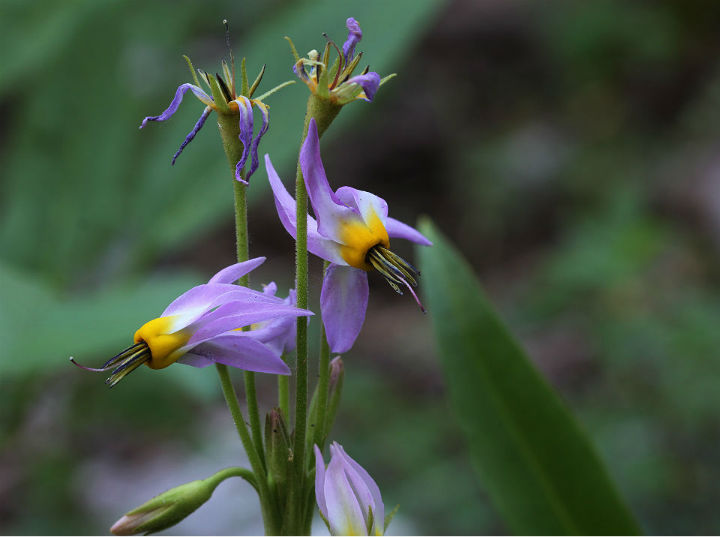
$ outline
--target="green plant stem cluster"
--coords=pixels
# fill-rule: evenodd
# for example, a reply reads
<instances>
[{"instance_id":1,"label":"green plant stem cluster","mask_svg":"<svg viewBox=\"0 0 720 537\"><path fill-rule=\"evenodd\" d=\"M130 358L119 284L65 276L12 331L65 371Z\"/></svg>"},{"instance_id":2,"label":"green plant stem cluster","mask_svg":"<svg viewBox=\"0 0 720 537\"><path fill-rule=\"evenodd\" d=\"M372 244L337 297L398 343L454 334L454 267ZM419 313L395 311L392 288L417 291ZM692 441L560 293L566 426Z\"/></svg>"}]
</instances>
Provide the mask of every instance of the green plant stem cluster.
<instances>
[{"instance_id":1,"label":"green plant stem cluster","mask_svg":"<svg viewBox=\"0 0 720 537\"><path fill-rule=\"evenodd\" d=\"M314 507L314 466L311 455L313 443L323 447L329 429L328 417L329 363L329 348L323 329L319 362L319 381L310 411L308 413L308 327L306 318L298 318L296 344L294 430L284 443L277 426L278 419L290 424L290 380L286 377L278 377L278 406L281 418L269 415L264 437L262 433L255 384L255 373L244 372L249 429L242 414L227 366L220 364L216 365L225 398L244 448L248 455L261 505L266 535L309 535ZM239 138L238 116L229 111L218 113L218 124L233 179L238 263L249 259L246 186L234 178L235 166L242 154L243 146ZM296 277L297 307L307 309L309 304L307 230L308 198L301 168L298 161L296 180L297 226L296 251ZM313 117L318 125L318 132L321 137L340 111L341 106L311 95L308 101L301 145L305 139L310 121ZM237 282L246 286L250 283L247 275Z\"/></svg>"}]
</instances>

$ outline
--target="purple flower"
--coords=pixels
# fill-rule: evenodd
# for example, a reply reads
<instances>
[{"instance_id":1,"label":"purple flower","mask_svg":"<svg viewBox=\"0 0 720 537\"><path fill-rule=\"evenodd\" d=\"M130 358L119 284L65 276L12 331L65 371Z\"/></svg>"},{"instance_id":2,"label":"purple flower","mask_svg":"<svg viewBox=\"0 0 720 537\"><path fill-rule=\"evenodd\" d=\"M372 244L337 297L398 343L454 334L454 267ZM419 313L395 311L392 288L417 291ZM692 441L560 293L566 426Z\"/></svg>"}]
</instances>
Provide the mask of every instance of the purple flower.
<instances>
[{"instance_id":1,"label":"purple flower","mask_svg":"<svg viewBox=\"0 0 720 537\"><path fill-rule=\"evenodd\" d=\"M403 238L428 247L432 243L415 229L389 216L387 202L373 194L345 186L333 192L328 183L320 155L317 127L314 119L310 122L308 134L300 152L300 164L316 220L308 215L308 250L331 263L325 274L321 295L321 308L328 341L333 352L342 353L351 348L363 324L368 300L368 283L366 271L377 270L397 292L402 294L402 287L408 289L420 305L413 289L417 284L418 271L390 250L390 237ZM291 235L296 238L296 203L284 187L270 160L266 154L266 166L280 220Z\"/></svg>"},{"instance_id":2,"label":"purple flower","mask_svg":"<svg viewBox=\"0 0 720 537\"><path fill-rule=\"evenodd\" d=\"M212 77L203 71L198 70L202 80L210 87L214 82L219 87L226 101L225 114L229 107L230 113L239 115L239 138L243 144L243 154L237 163L235 176L237 180L247 184L247 180L253 175L259 165L258 152L258 146L262 137L268 129L268 108L261 99L277 90L280 86L257 99L250 99L260 80L263 70L253 86L248 97L236 93L233 75L224 60L223 66L224 78L219 75ZM213 97L204 91L197 85L186 83L179 86L171 103L167 109L158 116L148 116L142 122L140 129L144 128L148 122L168 120L178 109L186 92L190 90L205 106L200 118L174 155L171 162L173 166L177 158L204 125L211 111L223 112L214 101ZM260 112L263 124L253 138L253 107L257 108ZM250 155L251 161L246 179L242 179L240 173Z\"/></svg>"},{"instance_id":3,"label":"purple flower","mask_svg":"<svg viewBox=\"0 0 720 537\"><path fill-rule=\"evenodd\" d=\"M205 284L192 288L173 301L158 318L148 321L135 332L134 344L106 362L101 368L80 367L93 371L113 371L106 382L112 386L143 363L154 369L162 369L176 362L203 368L215 362L251 371L288 375L290 371L275 348L237 329L261 322L271 323L311 315L310 311L299 309L267 293L261 293L232 283L266 261L263 256L245 262L232 265L220 271Z\"/></svg>"},{"instance_id":4,"label":"purple flower","mask_svg":"<svg viewBox=\"0 0 720 537\"><path fill-rule=\"evenodd\" d=\"M308 87L312 93L326 99L338 105L343 105L358 99L372 101L380 85L395 75L391 75L382 79L377 72L369 72L367 67L360 75L352 76L359 63L362 53L355 56L355 49L362 36L362 31L357 20L351 17L345 22L349 33L341 51L333 41L328 41L322 59L316 50L311 51L306 58L300 58L292 43L289 39L296 62L292 70ZM333 47L339 54L335 65L330 59L330 51Z\"/></svg>"},{"instance_id":5,"label":"purple flower","mask_svg":"<svg viewBox=\"0 0 720 537\"><path fill-rule=\"evenodd\" d=\"M320 449L316 445L314 449L316 460L315 490L318 507L325 520L332 535L384 535L384 506L378 486L368 473L355 461L350 458L339 443L335 442L330 447L331 459L326 469Z\"/></svg>"}]
</instances>

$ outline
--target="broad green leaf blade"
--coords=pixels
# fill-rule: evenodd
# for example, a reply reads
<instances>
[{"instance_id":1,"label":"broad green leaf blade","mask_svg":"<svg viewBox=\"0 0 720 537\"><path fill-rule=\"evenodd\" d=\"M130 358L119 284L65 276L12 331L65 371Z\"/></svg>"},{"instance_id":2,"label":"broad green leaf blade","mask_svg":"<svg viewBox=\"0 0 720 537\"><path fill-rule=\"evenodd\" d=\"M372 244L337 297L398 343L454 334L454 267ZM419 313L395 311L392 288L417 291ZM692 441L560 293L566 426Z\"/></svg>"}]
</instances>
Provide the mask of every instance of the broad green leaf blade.
<instances>
[{"instance_id":1,"label":"broad green leaf blade","mask_svg":"<svg viewBox=\"0 0 720 537\"><path fill-rule=\"evenodd\" d=\"M521 348L496 315L467 263L429 221L423 221L421 231L435 243L432 248L420 248L422 279L445 373L453 409L467 437L471 455L490 497L511 530L519 534L639 534L639 529L630 512L623 502L592 445L564 404L531 363Z\"/></svg>"}]
</instances>

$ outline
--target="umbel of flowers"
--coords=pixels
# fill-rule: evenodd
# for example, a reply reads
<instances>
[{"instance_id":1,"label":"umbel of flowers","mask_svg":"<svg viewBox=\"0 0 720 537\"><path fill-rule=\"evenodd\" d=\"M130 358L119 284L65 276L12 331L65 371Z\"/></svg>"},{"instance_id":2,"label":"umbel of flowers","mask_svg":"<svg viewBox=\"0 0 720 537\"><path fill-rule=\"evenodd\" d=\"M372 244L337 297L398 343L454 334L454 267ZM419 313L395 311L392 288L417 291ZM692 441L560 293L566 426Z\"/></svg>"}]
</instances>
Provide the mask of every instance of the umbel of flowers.
<instances>
[{"instance_id":1,"label":"umbel of flowers","mask_svg":"<svg viewBox=\"0 0 720 537\"><path fill-rule=\"evenodd\" d=\"M267 535L309 535L314 512L318 512L333 535L383 535L389 521L377 483L336 441L330 447L330 461L326 468L322 454L334 422L344 383L344 360L337 355L331 362L330 354L349 352L363 326L368 298L368 271L378 271L398 294L408 290L422 310L416 291L420 273L392 250L391 239L400 238L428 247L431 243L414 228L389 216L388 205L381 197L349 186L331 189L320 155L320 139L343 107L352 102L371 102L387 78L360 67L362 52L356 51L363 34L358 22L350 17L346 22L348 36L341 48L328 38L322 54L314 50L301 59L289 38L295 62L287 67L310 89L293 196L286 190L268 155L264 158L280 221L295 241L295 287L282 299L274 282L263 286L262 291L250 288L248 275L265 261L264 257L249 258L246 192L248 180L259 167L258 147L270 124L265 98L288 83L254 98L266 67L250 85L243 58L237 85L234 57L222 61L222 74L210 75L189 65L194 83L180 84L169 107L159 115L146 117L140 125L170 119L189 90L204 105L199 119L171 160L173 164L215 111L223 146L230 166L235 205L237 262L173 300L157 318L140 323L129 346L97 368L78 366L91 371L108 372L107 384L112 387L143 365L158 372L176 363L202 368L213 365L251 468L224 468L212 476L174 487L124 514L110 529L117 535L148 534L174 526L210 499L215 488L227 478L240 477L256 490ZM323 327L317 362L318 380L309 398L307 325L314 317L308 306L308 252L326 260L319 306ZM262 423L255 383L256 372L277 376L277 406L268 410ZM246 412L241 409L228 366L243 372ZM259 111L261 122L257 129L253 111ZM308 198L314 214L310 216Z\"/></svg>"}]
</instances>

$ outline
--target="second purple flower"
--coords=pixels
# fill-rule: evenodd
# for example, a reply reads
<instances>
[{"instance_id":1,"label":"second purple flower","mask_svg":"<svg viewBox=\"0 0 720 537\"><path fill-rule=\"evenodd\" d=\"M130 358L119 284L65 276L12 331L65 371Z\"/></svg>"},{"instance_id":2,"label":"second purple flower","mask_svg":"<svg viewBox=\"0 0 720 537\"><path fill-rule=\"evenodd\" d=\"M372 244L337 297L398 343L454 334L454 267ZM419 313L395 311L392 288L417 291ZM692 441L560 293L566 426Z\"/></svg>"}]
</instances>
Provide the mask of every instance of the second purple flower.
<instances>
[{"instance_id":1,"label":"second purple flower","mask_svg":"<svg viewBox=\"0 0 720 537\"><path fill-rule=\"evenodd\" d=\"M388 205L383 199L373 194L345 186L334 191L330 188L321 159L317 127L313 118L310 123L307 137L300 152L300 163L311 204L317 220L308 215L308 251L330 262L323 281L321 296L321 311L331 352L342 353L351 348L363 325L369 293L367 271L375 270L381 274L394 290L401 294L403 289L408 289L420 305L413 289L417 285L418 271L390 249L390 237L404 238L420 245L430 246L431 242L414 228L388 216ZM266 166L280 220L291 235L296 238L296 203L283 185L267 154Z\"/></svg>"}]
</instances>

